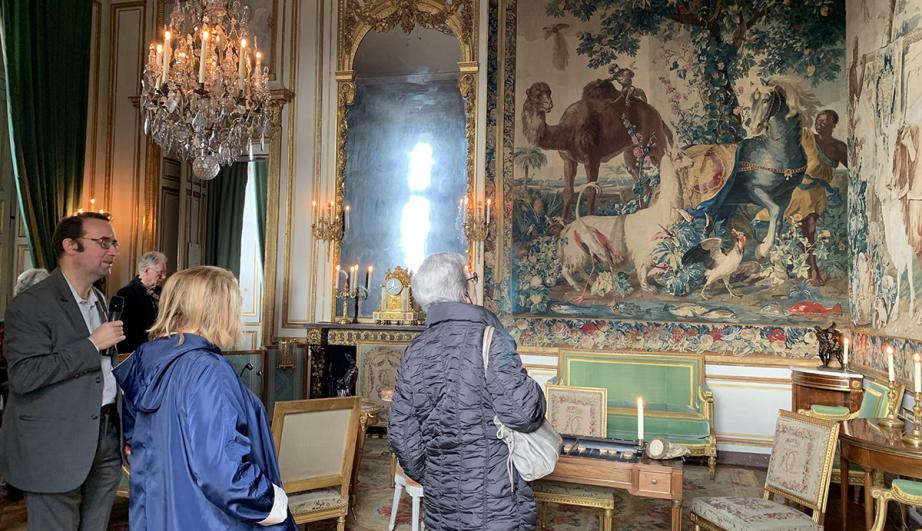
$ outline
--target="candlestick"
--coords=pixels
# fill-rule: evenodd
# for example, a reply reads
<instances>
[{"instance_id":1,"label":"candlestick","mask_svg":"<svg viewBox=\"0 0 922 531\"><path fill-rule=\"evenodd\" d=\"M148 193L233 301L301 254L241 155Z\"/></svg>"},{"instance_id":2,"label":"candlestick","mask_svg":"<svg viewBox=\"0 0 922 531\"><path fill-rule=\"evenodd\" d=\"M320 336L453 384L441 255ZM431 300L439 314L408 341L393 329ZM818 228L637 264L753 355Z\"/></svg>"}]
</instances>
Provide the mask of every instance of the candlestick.
<instances>
[{"instance_id":1,"label":"candlestick","mask_svg":"<svg viewBox=\"0 0 922 531\"><path fill-rule=\"evenodd\" d=\"M894 354L892 346L888 345L886 351L887 349L888 367L888 379L891 383L895 381L894 360Z\"/></svg>"},{"instance_id":2,"label":"candlestick","mask_svg":"<svg viewBox=\"0 0 922 531\"><path fill-rule=\"evenodd\" d=\"M904 424L903 420L898 417L898 413L902 404L896 404L897 396L902 396L903 392L901 385L899 392L895 383L896 382L890 381L888 385L888 402L887 415L878 421L880 425L893 429L901 429Z\"/></svg>"},{"instance_id":3,"label":"candlestick","mask_svg":"<svg viewBox=\"0 0 922 531\"><path fill-rule=\"evenodd\" d=\"M922 393L922 361L920 361L920 355L915 353L914 358L914 392L918 394L918 393Z\"/></svg>"},{"instance_id":4,"label":"candlestick","mask_svg":"<svg viewBox=\"0 0 922 531\"><path fill-rule=\"evenodd\" d=\"M366 273L365 284L365 289L369 291L370 285L370 277L372 273L373 269L373 266L368 266Z\"/></svg>"},{"instance_id":5,"label":"candlestick","mask_svg":"<svg viewBox=\"0 0 922 531\"><path fill-rule=\"evenodd\" d=\"M162 58L162 62L161 85L166 84L169 70L169 63L171 52L171 48L170 41L171 35L170 31L165 31L165 35L163 48L164 52Z\"/></svg>"},{"instance_id":6,"label":"candlestick","mask_svg":"<svg viewBox=\"0 0 922 531\"><path fill-rule=\"evenodd\" d=\"M199 75L199 83L204 85L205 79L205 75L207 55L207 42L209 34L208 31L202 30L202 43L200 60Z\"/></svg>"},{"instance_id":7,"label":"candlestick","mask_svg":"<svg viewBox=\"0 0 922 531\"><path fill-rule=\"evenodd\" d=\"M843 348L842 369L847 370L848 363L849 359L849 338L844 336L843 341Z\"/></svg>"},{"instance_id":8,"label":"candlestick","mask_svg":"<svg viewBox=\"0 0 922 531\"><path fill-rule=\"evenodd\" d=\"M643 441L644 439L644 402L642 397L638 397L637 402L637 419L638 425L637 429L638 433L638 440Z\"/></svg>"}]
</instances>

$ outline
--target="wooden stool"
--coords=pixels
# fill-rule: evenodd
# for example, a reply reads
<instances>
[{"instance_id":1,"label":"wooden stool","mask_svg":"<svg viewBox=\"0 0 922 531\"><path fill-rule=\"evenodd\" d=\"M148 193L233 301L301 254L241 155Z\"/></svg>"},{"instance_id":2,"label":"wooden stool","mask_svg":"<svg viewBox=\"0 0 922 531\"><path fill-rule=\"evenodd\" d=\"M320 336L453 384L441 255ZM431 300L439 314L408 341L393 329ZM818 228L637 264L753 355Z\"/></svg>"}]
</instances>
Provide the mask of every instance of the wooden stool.
<instances>
[{"instance_id":1,"label":"wooden stool","mask_svg":"<svg viewBox=\"0 0 922 531\"><path fill-rule=\"evenodd\" d=\"M544 520L546 504L550 503L570 505L600 509L600 526L602 531L612 531L612 521L614 505L614 498L612 490L607 488L543 480L531 483L538 508L538 530L545 529Z\"/></svg>"}]
</instances>

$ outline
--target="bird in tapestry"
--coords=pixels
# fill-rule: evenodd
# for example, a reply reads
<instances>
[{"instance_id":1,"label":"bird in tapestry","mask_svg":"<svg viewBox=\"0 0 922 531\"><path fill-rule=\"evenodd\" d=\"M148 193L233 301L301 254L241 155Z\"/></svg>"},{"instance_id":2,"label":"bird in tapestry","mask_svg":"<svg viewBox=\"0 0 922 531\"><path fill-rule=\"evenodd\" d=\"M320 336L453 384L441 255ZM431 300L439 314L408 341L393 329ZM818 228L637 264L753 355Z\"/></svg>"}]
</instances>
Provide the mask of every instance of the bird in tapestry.
<instances>
[{"instance_id":1,"label":"bird in tapestry","mask_svg":"<svg viewBox=\"0 0 922 531\"><path fill-rule=\"evenodd\" d=\"M747 237L741 232L731 228L730 232L734 241L732 247L726 252L722 249L723 241L720 237L707 238L684 253L682 261L683 265L687 265L695 263L703 263L705 268L705 282L701 291L701 297L706 300L710 297L705 293L710 284L719 281L723 282L729 294L734 297L739 296L730 288L730 279L739 268L742 262Z\"/></svg>"}]
</instances>

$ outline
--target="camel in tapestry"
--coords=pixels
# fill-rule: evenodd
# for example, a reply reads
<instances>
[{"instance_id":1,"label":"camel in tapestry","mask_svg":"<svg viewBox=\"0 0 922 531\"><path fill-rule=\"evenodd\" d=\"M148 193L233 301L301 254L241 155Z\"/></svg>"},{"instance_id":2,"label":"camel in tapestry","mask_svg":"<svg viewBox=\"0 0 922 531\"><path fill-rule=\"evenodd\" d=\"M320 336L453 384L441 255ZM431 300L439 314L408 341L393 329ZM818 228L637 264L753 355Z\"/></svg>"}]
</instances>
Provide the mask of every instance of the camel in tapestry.
<instances>
[{"instance_id":1,"label":"camel in tapestry","mask_svg":"<svg viewBox=\"0 0 922 531\"><path fill-rule=\"evenodd\" d=\"M546 116L553 108L550 86L543 82L536 82L527 88L522 117L524 135L531 144L546 150L557 150L564 163L563 222L567 221L574 190L574 183L578 164L584 164L588 183L597 182L600 165L623 152L625 163L636 179L640 178L638 158L634 148L636 144L624 122L634 125L639 146L649 146L648 158L656 167L672 142L672 134L656 109L640 99L624 96L609 80L597 80L585 85L582 98L565 109L558 123L554 125L546 123ZM591 187L586 190L589 215L594 211L595 188Z\"/></svg>"}]
</instances>

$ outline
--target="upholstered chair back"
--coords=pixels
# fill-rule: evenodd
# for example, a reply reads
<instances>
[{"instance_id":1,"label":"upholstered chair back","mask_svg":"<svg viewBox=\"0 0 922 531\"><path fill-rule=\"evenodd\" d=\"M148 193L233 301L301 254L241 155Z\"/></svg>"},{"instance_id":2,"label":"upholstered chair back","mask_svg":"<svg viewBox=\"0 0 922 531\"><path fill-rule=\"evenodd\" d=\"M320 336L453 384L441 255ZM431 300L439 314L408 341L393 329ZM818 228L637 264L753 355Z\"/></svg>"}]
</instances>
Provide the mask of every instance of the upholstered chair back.
<instances>
[{"instance_id":1,"label":"upholstered chair back","mask_svg":"<svg viewBox=\"0 0 922 531\"><path fill-rule=\"evenodd\" d=\"M865 381L865 386L861 406L858 413L858 418L872 419L877 418L882 418L887 416L890 408L889 399L889 388L885 385L869 379ZM898 390L896 400L901 403L904 388L901 385Z\"/></svg>"},{"instance_id":2,"label":"upholstered chair back","mask_svg":"<svg viewBox=\"0 0 922 531\"><path fill-rule=\"evenodd\" d=\"M766 495L772 494L781 496L823 514L825 510L832 466L839 429L839 423L781 410L777 421L772 452L768 469L765 486Z\"/></svg>"},{"instance_id":3,"label":"upholstered chair back","mask_svg":"<svg viewBox=\"0 0 922 531\"><path fill-rule=\"evenodd\" d=\"M276 402L272 428L284 489L288 494L330 487L338 488L343 496L347 496L353 463L359 423L361 399L357 397L334 398Z\"/></svg>"}]
</instances>

